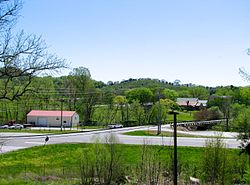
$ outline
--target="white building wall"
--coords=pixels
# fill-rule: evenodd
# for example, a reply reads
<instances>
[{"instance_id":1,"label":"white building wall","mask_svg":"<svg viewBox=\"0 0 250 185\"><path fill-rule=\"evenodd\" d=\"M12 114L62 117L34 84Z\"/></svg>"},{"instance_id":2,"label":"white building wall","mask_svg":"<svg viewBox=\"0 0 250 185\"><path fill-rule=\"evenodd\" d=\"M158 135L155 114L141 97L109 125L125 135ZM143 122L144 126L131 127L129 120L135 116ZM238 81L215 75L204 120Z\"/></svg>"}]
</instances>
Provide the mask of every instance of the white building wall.
<instances>
[{"instance_id":1,"label":"white building wall","mask_svg":"<svg viewBox=\"0 0 250 185\"><path fill-rule=\"evenodd\" d=\"M76 112L72 117L72 126L77 126L79 123L79 116Z\"/></svg>"},{"instance_id":2,"label":"white building wall","mask_svg":"<svg viewBox=\"0 0 250 185\"><path fill-rule=\"evenodd\" d=\"M61 117L59 116L52 116L48 117L44 116L43 117L39 116L27 116L27 123L30 124L34 123L36 127L37 126L54 127L61 127ZM75 113L72 117L65 117L63 116L62 122L62 126L65 127L77 126L77 125L79 122L79 115ZM40 125L39 123L40 120Z\"/></svg>"}]
</instances>

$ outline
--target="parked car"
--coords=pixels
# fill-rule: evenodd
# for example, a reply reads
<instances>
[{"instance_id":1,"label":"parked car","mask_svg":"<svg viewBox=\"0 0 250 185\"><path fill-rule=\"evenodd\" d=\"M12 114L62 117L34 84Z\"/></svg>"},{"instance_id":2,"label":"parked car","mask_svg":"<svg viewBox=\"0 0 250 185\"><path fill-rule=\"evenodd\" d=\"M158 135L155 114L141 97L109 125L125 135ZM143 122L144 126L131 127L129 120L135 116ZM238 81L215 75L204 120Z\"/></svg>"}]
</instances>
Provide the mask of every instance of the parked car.
<instances>
[{"instance_id":1,"label":"parked car","mask_svg":"<svg viewBox=\"0 0 250 185\"><path fill-rule=\"evenodd\" d=\"M23 129L25 127L23 125L19 124L15 124L9 127L11 129Z\"/></svg>"},{"instance_id":2,"label":"parked car","mask_svg":"<svg viewBox=\"0 0 250 185\"><path fill-rule=\"evenodd\" d=\"M124 126L121 124L112 124L108 125L109 130L110 129L121 128Z\"/></svg>"},{"instance_id":3,"label":"parked car","mask_svg":"<svg viewBox=\"0 0 250 185\"><path fill-rule=\"evenodd\" d=\"M2 125L1 124L0 129L8 129L10 127L7 125Z\"/></svg>"}]
</instances>

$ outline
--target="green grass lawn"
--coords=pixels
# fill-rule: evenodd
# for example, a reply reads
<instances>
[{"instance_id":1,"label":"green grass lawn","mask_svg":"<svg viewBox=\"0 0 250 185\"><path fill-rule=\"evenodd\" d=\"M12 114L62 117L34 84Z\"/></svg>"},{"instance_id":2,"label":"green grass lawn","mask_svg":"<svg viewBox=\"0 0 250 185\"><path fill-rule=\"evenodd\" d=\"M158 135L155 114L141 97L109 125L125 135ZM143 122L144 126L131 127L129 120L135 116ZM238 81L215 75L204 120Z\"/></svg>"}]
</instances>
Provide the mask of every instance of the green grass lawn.
<instances>
[{"instance_id":1,"label":"green grass lawn","mask_svg":"<svg viewBox=\"0 0 250 185\"><path fill-rule=\"evenodd\" d=\"M165 131L160 133L162 134L157 135L157 131L149 130L140 130L136 131L128 132L124 133L125 135L136 136L160 136L169 137L173 137L173 132L167 132ZM196 136L187 134L183 134L179 133L176 135L179 137L198 137Z\"/></svg>"},{"instance_id":2,"label":"green grass lawn","mask_svg":"<svg viewBox=\"0 0 250 185\"><path fill-rule=\"evenodd\" d=\"M16 151L0 155L0 184L48 184L46 182L50 182L49 184L71 184L75 180L77 185L77 177L79 180L79 169L80 159L79 161L81 151L88 151L95 144L59 144L57 145L49 145L30 148ZM140 152L143 146L131 145L118 145L116 145L116 151L119 151L123 163L130 168L136 165L141 158ZM194 164L199 166L201 162L204 149L203 148L185 147L178 147L178 160L182 165L189 164ZM173 152L173 148L168 146L147 146L152 150L156 152L158 156L164 164L168 164L170 161L170 157ZM231 155L238 155L238 150L228 150ZM44 180L45 177L50 178Z\"/></svg>"},{"instance_id":3,"label":"green grass lawn","mask_svg":"<svg viewBox=\"0 0 250 185\"><path fill-rule=\"evenodd\" d=\"M151 130L140 130L136 131L128 132L124 133L125 135L136 136L158 136L169 137L173 137L173 132L169 132L165 131L161 132L161 134L157 135L157 131ZM216 138L216 136L203 136L193 135L189 134L177 133L177 136L180 137L185 137L202 138Z\"/></svg>"},{"instance_id":4,"label":"green grass lawn","mask_svg":"<svg viewBox=\"0 0 250 185\"><path fill-rule=\"evenodd\" d=\"M179 114L177 116L177 122L184 121L190 121L194 120L193 115L196 111L191 111L187 112L178 112ZM173 121L173 115L170 115L169 113L168 117L168 121Z\"/></svg>"}]
</instances>

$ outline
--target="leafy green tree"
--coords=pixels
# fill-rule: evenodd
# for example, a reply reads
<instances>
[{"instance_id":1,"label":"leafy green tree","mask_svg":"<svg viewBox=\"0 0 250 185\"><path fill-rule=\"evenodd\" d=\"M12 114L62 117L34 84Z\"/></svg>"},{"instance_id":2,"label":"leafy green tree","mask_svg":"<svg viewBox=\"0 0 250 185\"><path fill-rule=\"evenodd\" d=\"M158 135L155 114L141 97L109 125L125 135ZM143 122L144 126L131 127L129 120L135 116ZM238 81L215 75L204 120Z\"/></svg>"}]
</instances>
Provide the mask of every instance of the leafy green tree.
<instances>
[{"instance_id":1,"label":"leafy green tree","mask_svg":"<svg viewBox=\"0 0 250 185\"><path fill-rule=\"evenodd\" d=\"M208 110L210 111L210 119L219 119L223 118L223 114L220 110L219 107L213 106L214 107L210 107Z\"/></svg>"},{"instance_id":2,"label":"leafy green tree","mask_svg":"<svg viewBox=\"0 0 250 185\"><path fill-rule=\"evenodd\" d=\"M113 101L114 101L114 103L118 106L119 106L121 114L121 122L124 123L125 121L125 107L127 104L127 100L125 96L116 96Z\"/></svg>"},{"instance_id":3,"label":"leafy green tree","mask_svg":"<svg viewBox=\"0 0 250 185\"><path fill-rule=\"evenodd\" d=\"M86 123L90 123L94 124L93 119L93 115L96 108L95 104L96 105L98 104L101 97L101 91L98 89L92 88L88 90L88 91L85 95L83 99L83 103L84 107L83 106L84 114L84 122Z\"/></svg>"},{"instance_id":4,"label":"leafy green tree","mask_svg":"<svg viewBox=\"0 0 250 185\"><path fill-rule=\"evenodd\" d=\"M77 108L78 112L83 114L84 116L84 122L87 123L91 123L92 121L92 117L94 109L94 105L98 102L101 94L99 90L97 90L94 86L94 84L91 78L90 72L87 68L83 67L77 67L79 68L74 68L69 74L69 79L73 86L73 92L76 94L73 94L74 98L78 97L79 98L80 98L79 102L77 102Z\"/></svg>"},{"instance_id":5,"label":"leafy green tree","mask_svg":"<svg viewBox=\"0 0 250 185\"><path fill-rule=\"evenodd\" d=\"M94 81L94 86L97 88L102 88L106 86L106 84L104 82L100 81Z\"/></svg>"},{"instance_id":6,"label":"leafy green tree","mask_svg":"<svg viewBox=\"0 0 250 185\"><path fill-rule=\"evenodd\" d=\"M166 106L158 101L159 102L156 102L153 106L151 110L150 123L159 123L166 122L167 118L167 110Z\"/></svg>"},{"instance_id":7,"label":"leafy green tree","mask_svg":"<svg viewBox=\"0 0 250 185\"><path fill-rule=\"evenodd\" d=\"M202 161L202 166L203 178L206 184L216 185L217 184L231 184L230 179L231 181L230 175L231 175L229 170L228 169L230 168L228 162L227 164L228 158L228 156L227 151L225 145L222 140L218 137L219 138L207 140L205 146Z\"/></svg>"},{"instance_id":8,"label":"leafy green tree","mask_svg":"<svg viewBox=\"0 0 250 185\"><path fill-rule=\"evenodd\" d=\"M103 98L101 100L102 102L101 103L109 106L109 107L113 105L114 101L115 95L112 91L106 91L101 94L103 94Z\"/></svg>"},{"instance_id":9,"label":"leafy green tree","mask_svg":"<svg viewBox=\"0 0 250 185\"><path fill-rule=\"evenodd\" d=\"M130 104L131 114L132 119L136 120L136 122L138 125L142 125L146 120L145 114L145 110L144 109L140 103L139 100L133 100L131 104Z\"/></svg>"},{"instance_id":10,"label":"leafy green tree","mask_svg":"<svg viewBox=\"0 0 250 185\"><path fill-rule=\"evenodd\" d=\"M113 102L119 105L125 105L127 102L127 100L125 96L119 96L121 95L114 97L114 98Z\"/></svg>"},{"instance_id":11,"label":"leafy green tree","mask_svg":"<svg viewBox=\"0 0 250 185\"><path fill-rule=\"evenodd\" d=\"M229 118L230 116L231 105L232 101L232 97L230 96L221 96L213 95L215 96L211 96L209 101L208 102L208 107L216 106L219 107L224 116L224 118Z\"/></svg>"},{"instance_id":12,"label":"leafy green tree","mask_svg":"<svg viewBox=\"0 0 250 185\"><path fill-rule=\"evenodd\" d=\"M195 87L190 87L189 91L189 95L190 93L191 97L196 98L203 100L208 99L209 95L209 92L205 87L199 86Z\"/></svg>"},{"instance_id":13,"label":"leafy green tree","mask_svg":"<svg viewBox=\"0 0 250 185\"><path fill-rule=\"evenodd\" d=\"M245 143L248 143L250 139L250 108L246 108L242 110L241 110L239 114L238 112L238 116L234 119L234 124L236 128L236 130L240 133L238 137L241 140Z\"/></svg>"},{"instance_id":14,"label":"leafy green tree","mask_svg":"<svg viewBox=\"0 0 250 185\"><path fill-rule=\"evenodd\" d=\"M241 111L238 115L234 120L234 125L236 129L239 133L238 138L239 139L241 140L241 144L240 149L241 147L241 153L244 153L248 155L249 159L249 166L250 164L250 108L246 108L242 110Z\"/></svg>"},{"instance_id":15,"label":"leafy green tree","mask_svg":"<svg viewBox=\"0 0 250 185\"><path fill-rule=\"evenodd\" d=\"M179 109L178 108L178 106L176 102L170 99L166 99L168 98L164 99L160 99L160 103L166 107L167 109L168 110L173 108L175 110Z\"/></svg>"},{"instance_id":16,"label":"leafy green tree","mask_svg":"<svg viewBox=\"0 0 250 185\"><path fill-rule=\"evenodd\" d=\"M163 91L163 95L164 95L166 99L171 99L169 100L175 101L178 96L178 94L175 90L169 89L164 89Z\"/></svg>"},{"instance_id":17,"label":"leafy green tree","mask_svg":"<svg viewBox=\"0 0 250 185\"><path fill-rule=\"evenodd\" d=\"M244 87L240 88L240 91L241 103L248 105L250 105L250 86L246 86L248 87Z\"/></svg>"},{"instance_id":18,"label":"leafy green tree","mask_svg":"<svg viewBox=\"0 0 250 185\"><path fill-rule=\"evenodd\" d=\"M74 86L76 90L77 93L82 93L82 94L86 92L90 87L94 87L93 80L92 82L91 77L89 69L81 66L77 68L75 68L72 70L73 71L69 73L69 76L68 76L71 82Z\"/></svg>"},{"instance_id":19,"label":"leafy green tree","mask_svg":"<svg viewBox=\"0 0 250 185\"><path fill-rule=\"evenodd\" d=\"M125 92L126 97L130 103L131 102L134 100L138 100L141 104L150 102L152 101L154 96L153 97L153 92L148 88L135 88L137 89L132 89Z\"/></svg>"},{"instance_id":20,"label":"leafy green tree","mask_svg":"<svg viewBox=\"0 0 250 185\"><path fill-rule=\"evenodd\" d=\"M231 116L233 119L237 117L241 111L245 109L246 107L246 105L244 104L235 103L231 105Z\"/></svg>"},{"instance_id":21,"label":"leafy green tree","mask_svg":"<svg viewBox=\"0 0 250 185\"><path fill-rule=\"evenodd\" d=\"M221 119L223 116L222 112L220 111L219 107L213 106L215 107L212 107L208 109L203 109L198 112L195 112L194 115L194 119L197 120L212 120Z\"/></svg>"},{"instance_id":22,"label":"leafy green tree","mask_svg":"<svg viewBox=\"0 0 250 185\"><path fill-rule=\"evenodd\" d=\"M103 101L105 102L103 103L108 105L106 111L107 109L107 113L105 114L106 116L106 122L107 124L112 123L112 119L113 120L115 116L114 109L114 100L113 102L115 95L115 94L111 92L106 92L104 93L104 97L105 97Z\"/></svg>"},{"instance_id":23,"label":"leafy green tree","mask_svg":"<svg viewBox=\"0 0 250 185\"><path fill-rule=\"evenodd\" d=\"M178 97L187 98L191 98L192 96L190 94L188 90L182 90L178 91Z\"/></svg>"},{"instance_id":24,"label":"leafy green tree","mask_svg":"<svg viewBox=\"0 0 250 185\"><path fill-rule=\"evenodd\" d=\"M53 80L51 76L47 76L43 77L35 77L31 85L31 88L34 89L32 93L27 93L27 96L23 97L27 100L28 99L35 101L37 100L39 105L39 109L50 109L50 107L49 107L51 99L54 99L58 97L58 95L59 95L54 87L54 85Z\"/></svg>"},{"instance_id":25,"label":"leafy green tree","mask_svg":"<svg viewBox=\"0 0 250 185\"><path fill-rule=\"evenodd\" d=\"M232 102L239 102L241 101L240 94L240 88L238 87L232 86L233 85L229 86L216 88L215 96L216 95L220 96L224 96L231 97L232 98Z\"/></svg>"}]
</instances>

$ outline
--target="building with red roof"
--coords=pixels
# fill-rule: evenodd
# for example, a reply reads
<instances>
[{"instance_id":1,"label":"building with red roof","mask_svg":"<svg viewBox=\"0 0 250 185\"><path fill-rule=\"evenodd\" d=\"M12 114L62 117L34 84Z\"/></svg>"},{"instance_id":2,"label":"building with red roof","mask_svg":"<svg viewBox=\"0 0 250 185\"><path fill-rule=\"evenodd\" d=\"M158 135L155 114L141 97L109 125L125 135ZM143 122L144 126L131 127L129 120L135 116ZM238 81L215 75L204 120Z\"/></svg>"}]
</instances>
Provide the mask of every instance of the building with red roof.
<instances>
[{"instance_id":1,"label":"building with red roof","mask_svg":"<svg viewBox=\"0 0 250 185\"><path fill-rule=\"evenodd\" d=\"M176 102L179 106L184 107L188 107L192 109L200 109L201 107L205 107L207 106L207 102L209 101L205 100L200 100L197 98L177 98L177 101Z\"/></svg>"},{"instance_id":2,"label":"building with red roof","mask_svg":"<svg viewBox=\"0 0 250 185\"><path fill-rule=\"evenodd\" d=\"M79 124L79 115L74 111L67 111L53 110L47 111L49 110L31 110L27 115L27 122L28 124L32 124L36 126L49 127L62 127L60 126L67 127L71 127L75 126Z\"/></svg>"}]
</instances>

